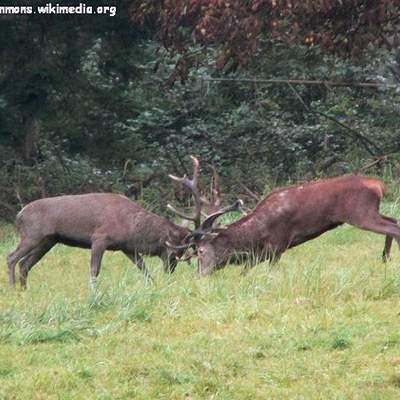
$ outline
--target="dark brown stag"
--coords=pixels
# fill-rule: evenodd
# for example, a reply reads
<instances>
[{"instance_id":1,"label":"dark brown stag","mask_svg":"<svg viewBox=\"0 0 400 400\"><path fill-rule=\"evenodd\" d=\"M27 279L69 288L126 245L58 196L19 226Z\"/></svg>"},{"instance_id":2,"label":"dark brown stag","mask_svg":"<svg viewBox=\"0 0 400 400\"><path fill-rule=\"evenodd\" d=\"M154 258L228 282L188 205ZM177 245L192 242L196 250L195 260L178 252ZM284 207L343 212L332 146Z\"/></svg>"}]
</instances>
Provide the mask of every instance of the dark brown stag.
<instances>
[{"instance_id":1,"label":"dark brown stag","mask_svg":"<svg viewBox=\"0 0 400 400\"><path fill-rule=\"evenodd\" d=\"M103 255L106 250L120 250L142 270L146 276L150 276L143 261L142 255L160 256L164 263L164 269L171 272L175 269L178 253L164 244L168 241L179 245L190 231L144 209L126 197L118 194L104 193L93 193L91 194L62 196L37 200L30 203L19 212L16 219L16 224L21 240L16 250L8 256L8 269L10 285L15 286L15 266L19 261L20 267L20 284L25 289L28 274L31 269L55 244L60 243L72 246L91 249L91 282L93 286L99 273Z\"/></svg>"},{"instance_id":2,"label":"dark brown stag","mask_svg":"<svg viewBox=\"0 0 400 400\"><path fill-rule=\"evenodd\" d=\"M198 270L200 275L208 275L229 263L244 263L248 267L265 260L272 262L277 261L286 250L317 237L323 233L346 223L362 229L386 235L383 257L384 262L389 257L392 240L395 239L400 247L400 229L395 219L381 215L378 210L385 190L383 184L380 180L357 176L346 176L275 190L270 194L248 215L216 232L210 225L205 229L198 229L187 244L196 247L199 261Z\"/></svg>"},{"instance_id":3,"label":"dark brown stag","mask_svg":"<svg viewBox=\"0 0 400 400\"><path fill-rule=\"evenodd\" d=\"M148 278L150 276L143 260L142 255L158 256L163 260L165 272L173 272L179 259L183 255L185 246L179 247L189 239L191 231L144 209L123 195L109 193L94 193L90 194L62 196L37 200L25 206L17 215L16 224L21 240L16 250L7 257L10 286L15 286L15 267L19 262L20 270L20 281L22 288L26 287L28 273L55 244L60 243L72 246L91 249L90 276L93 287L100 270L103 255L106 250L121 251L141 269ZM200 193L197 185L200 168L198 160L192 156L194 167L193 179L176 178L189 187L194 193L196 200L196 207L193 216L183 216L194 222L196 229L200 227L201 212L200 201ZM212 214L205 221L206 225L212 223L216 218L232 209L228 207Z\"/></svg>"}]
</instances>

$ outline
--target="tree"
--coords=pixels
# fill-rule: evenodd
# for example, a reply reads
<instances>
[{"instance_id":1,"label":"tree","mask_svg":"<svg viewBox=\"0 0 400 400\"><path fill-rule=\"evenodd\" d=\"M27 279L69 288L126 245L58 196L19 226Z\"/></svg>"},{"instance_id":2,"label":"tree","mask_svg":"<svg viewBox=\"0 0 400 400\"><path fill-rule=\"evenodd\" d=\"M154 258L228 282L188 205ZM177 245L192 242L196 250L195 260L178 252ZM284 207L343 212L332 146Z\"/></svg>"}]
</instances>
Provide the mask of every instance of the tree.
<instances>
[{"instance_id":1,"label":"tree","mask_svg":"<svg viewBox=\"0 0 400 400\"><path fill-rule=\"evenodd\" d=\"M398 150L400 145L397 136L399 96L392 92L346 88L334 90L325 86L271 86L245 82L204 83L203 77L238 70L235 76L284 78L288 77L347 80L376 80L378 76L396 75L400 69L393 56L383 48L365 46L367 38L373 46L394 45L398 26L392 8L393 2L340 2L306 1L299 4L286 1L127 1L120 2L116 17L39 16L21 17L0 16L0 53L0 214L10 216L20 205L41 196L90 191L125 191L160 212L165 211L165 201L174 194L166 172L178 175L188 168L188 154L200 156L206 177L214 165L220 170L222 186L227 198L237 196L241 184L254 191L264 191L272 183L308 179L322 174L341 173L356 168L367 158ZM357 48L370 56L354 58ZM379 10L384 10L385 23L379 24ZM367 10L374 17L366 21ZM361 25L352 33L357 21ZM388 71L388 60L394 61Z\"/></svg>"},{"instance_id":2,"label":"tree","mask_svg":"<svg viewBox=\"0 0 400 400\"><path fill-rule=\"evenodd\" d=\"M193 46L201 46L202 50L215 45L221 49L215 63L217 68L226 72L234 71L238 66L246 66L265 43L283 43L287 45L296 45L319 46L328 52L347 57L357 57L371 46L397 48L400 42L400 17L397 0L346 0L342 1L316 0L297 1L289 0L204 0L200 1L176 0L168 0L160 2L155 0L143 1L133 12L134 20L142 24L158 26L158 36L164 47L173 53L177 52L182 55L176 65L175 73L170 78L174 81L179 75L182 80L186 79L189 68L198 64L201 59L197 50L192 53Z\"/></svg>"}]
</instances>

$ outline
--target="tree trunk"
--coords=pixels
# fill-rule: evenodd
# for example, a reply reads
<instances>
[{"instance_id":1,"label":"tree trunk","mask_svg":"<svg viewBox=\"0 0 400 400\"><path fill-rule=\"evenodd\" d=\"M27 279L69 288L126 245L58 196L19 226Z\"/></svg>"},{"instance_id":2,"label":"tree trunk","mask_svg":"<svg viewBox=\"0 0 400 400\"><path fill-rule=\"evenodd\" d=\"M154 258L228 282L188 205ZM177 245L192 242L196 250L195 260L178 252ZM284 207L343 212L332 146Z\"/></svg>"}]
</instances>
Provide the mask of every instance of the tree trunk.
<instances>
[{"instance_id":1,"label":"tree trunk","mask_svg":"<svg viewBox=\"0 0 400 400\"><path fill-rule=\"evenodd\" d=\"M41 126L40 120L37 117L33 116L26 121L25 125L26 129L26 134L23 143L23 158L25 163L31 165L38 155L38 143L40 138Z\"/></svg>"}]
</instances>

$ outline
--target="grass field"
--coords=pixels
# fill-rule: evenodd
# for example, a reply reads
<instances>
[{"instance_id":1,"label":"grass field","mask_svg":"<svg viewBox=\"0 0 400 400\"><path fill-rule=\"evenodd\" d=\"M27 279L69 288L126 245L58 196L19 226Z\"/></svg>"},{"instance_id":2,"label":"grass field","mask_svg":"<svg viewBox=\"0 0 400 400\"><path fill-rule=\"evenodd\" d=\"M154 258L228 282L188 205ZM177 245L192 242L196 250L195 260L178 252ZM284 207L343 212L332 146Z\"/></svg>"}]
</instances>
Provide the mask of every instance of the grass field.
<instances>
[{"instance_id":1,"label":"grass field","mask_svg":"<svg viewBox=\"0 0 400 400\"><path fill-rule=\"evenodd\" d=\"M384 240L382 236L345 226L284 254L280 263L272 268L262 263L242 278L238 267L229 267L209 278L198 279L193 268L181 263L173 276L164 275L158 259L146 259L155 279L155 284L146 284L140 272L120 253L109 253L105 256L97 290L93 292L88 288L89 252L60 246L52 250L30 275L26 292L8 289L5 257L18 243L11 226L3 226L0 231L0 399L304 399L400 399L400 255L397 246L393 246L393 260L385 265L380 260ZM385 214L400 217L400 208L394 205L385 205Z\"/></svg>"}]
</instances>

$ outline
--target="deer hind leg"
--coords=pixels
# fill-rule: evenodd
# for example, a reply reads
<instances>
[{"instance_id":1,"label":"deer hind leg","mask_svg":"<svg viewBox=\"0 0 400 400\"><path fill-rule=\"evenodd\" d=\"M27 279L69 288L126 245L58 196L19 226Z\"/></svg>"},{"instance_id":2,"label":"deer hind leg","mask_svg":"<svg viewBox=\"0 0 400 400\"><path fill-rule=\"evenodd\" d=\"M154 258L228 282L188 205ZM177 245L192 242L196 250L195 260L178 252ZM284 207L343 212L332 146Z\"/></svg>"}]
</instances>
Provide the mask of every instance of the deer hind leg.
<instances>
[{"instance_id":1,"label":"deer hind leg","mask_svg":"<svg viewBox=\"0 0 400 400\"><path fill-rule=\"evenodd\" d=\"M390 253L393 240L393 237L388 235L387 235L385 239L385 243L383 252L382 257L383 262L387 262L390 258ZM396 224L397 226L397 220L393 218L381 215L381 217L388 221Z\"/></svg>"},{"instance_id":2,"label":"deer hind leg","mask_svg":"<svg viewBox=\"0 0 400 400\"><path fill-rule=\"evenodd\" d=\"M10 286L15 287L15 267L17 263L25 257L33 250L38 246L39 246L41 241L39 240L27 237L23 237L20 242L16 250L8 255L7 259L8 269L9 282Z\"/></svg>"},{"instance_id":3,"label":"deer hind leg","mask_svg":"<svg viewBox=\"0 0 400 400\"><path fill-rule=\"evenodd\" d=\"M385 246L383 254L385 260L389 255L391 246L393 239L395 239L400 249L400 228L397 224L397 222L395 219L387 217L378 214L373 216L365 216L362 220L360 217L360 221L351 221L351 224L360 228L366 230L381 234L386 235Z\"/></svg>"},{"instance_id":4,"label":"deer hind leg","mask_svg":"<svg viewBox=\"0 0 400 400\"><path fill-rule=\"evenodd\" d=\"M29 272L36 263L40 261L40 260L55 244L55 240L49 240L44 242L39 246L34 249L26 256L19 262L20 274L20 283L22 288L26 290L27 277Z\"/></svg>"},{"instance_id":5,"label":"deer hind leg","mask_svg":"<svg viewBox=\"0 0 400 400\"><path fill-rule=\"evenodd\" d=\"M138 253L134 252L130 252L124 251L124 254L140 269L143 273L147 281L148 278L150 281L154 281L150 274L145 264L143 259Z\"/></svg>"},{"instance_id":6,"label":"deer hind leg","mask_svg":"<svg viewBox=\"0 0 400 400\"><path fill-rule=\"evenodd\" d=\"M382 260L385 264L389 259L390 261L390 252L393 240L393 237L388 235L387 235L385 239L385 243L384 248L382 255Z\"/></svg>"}]
</instances>

